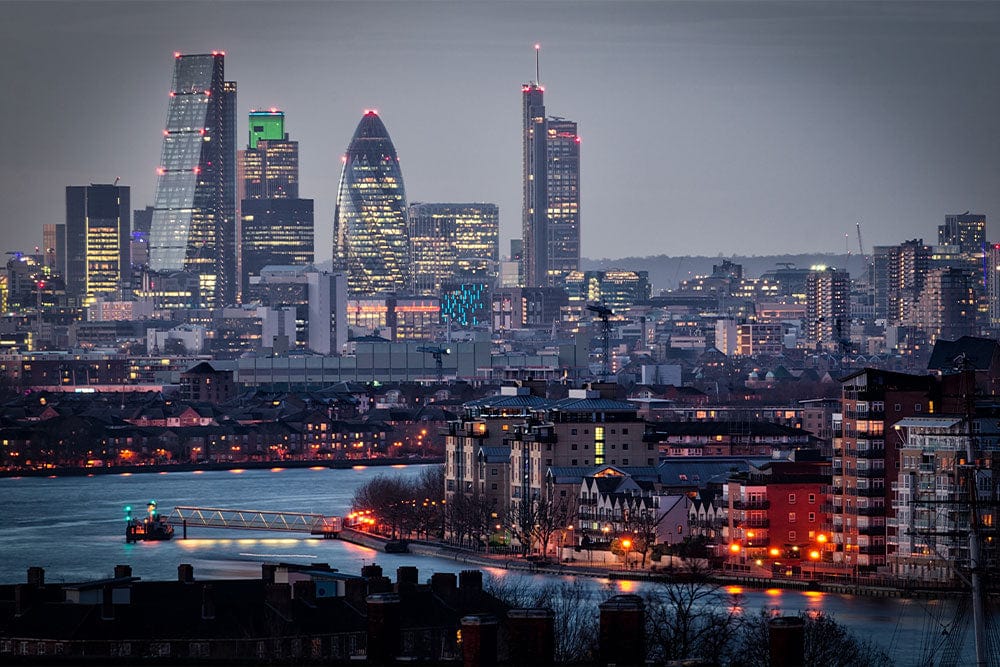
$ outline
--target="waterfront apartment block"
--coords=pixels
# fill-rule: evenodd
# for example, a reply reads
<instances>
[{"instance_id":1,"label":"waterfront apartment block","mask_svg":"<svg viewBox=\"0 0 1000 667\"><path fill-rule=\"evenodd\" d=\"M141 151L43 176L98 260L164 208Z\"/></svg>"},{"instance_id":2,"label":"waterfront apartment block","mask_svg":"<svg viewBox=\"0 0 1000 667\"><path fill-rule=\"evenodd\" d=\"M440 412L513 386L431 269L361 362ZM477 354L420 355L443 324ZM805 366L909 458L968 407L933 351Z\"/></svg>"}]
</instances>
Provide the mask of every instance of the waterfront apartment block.
<instances>
[{"instance_id":1,"label":"waterfront apartment block","mask_svg":"<svg viewBox=\"0 0 1000 667\"><path fill-rule=\"evenodd\" d=\"M887 521L894 518L891 483L897 479L898 454L902 441L893 426L903 418L933 414L932 377L910 375L868 368L850 375L842 381L842 431L840 437L835 437L830 494L832 561L860 572L870 572L888 564Z\"/></svg>"},{"instance_id":2,"label":"waterfront apartment block","mask_svg":"<svg viewBox=\"0 0 1000 667\"><path fill-rule=\"evenodd\" d=\"M969 538L972 501L977 500L979 524L983 533L981 540L988 569L996 568L997 554L996 523L996 481L994 464L1000 451L1000 421L994 417L975 417L970 430L967 417L943 414L934 416L910 417L899 421L893 426L901 439L898 474L892 482L894 516L888 519L889 569L893 575L902 578L956 584L961 583L955 566L966 566L969 561ZM975 456L971 460L968 455L970 448ZM972 488L978 489L974 497L970 492Z\"/></svg>"}]
</instances>

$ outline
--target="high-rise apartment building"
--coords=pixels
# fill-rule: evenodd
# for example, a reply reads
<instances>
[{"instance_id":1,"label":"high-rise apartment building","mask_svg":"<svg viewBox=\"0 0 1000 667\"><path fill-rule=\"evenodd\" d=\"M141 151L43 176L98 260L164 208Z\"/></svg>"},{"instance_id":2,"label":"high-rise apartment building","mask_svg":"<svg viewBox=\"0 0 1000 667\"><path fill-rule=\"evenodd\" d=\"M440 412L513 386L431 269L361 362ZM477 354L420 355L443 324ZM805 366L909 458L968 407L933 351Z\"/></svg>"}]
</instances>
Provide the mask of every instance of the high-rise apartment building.
<instances>
[{"instance_id":1,"label":"high-rise apartment building","mask_svg":"<svg viewBox=\"0 0 1000 667\"><path fill-rule=\"evenodd\" d=\"M887 527L894 519L892 484L896 482L900 450L904 445L893 425L905 418L934 412L931 396L932 377L909 375L869 368L857 372L842 380L841 410L843 415L841 436L835 438L830 492L832 545L832 560L857 572L869 573L888 563Z\"/></svg>"},{"instance_id":2,"label":"high-rise apartment building","mask_svg":"<svg viewBox=\"0 0 1000 667\"><path fill-rule=\"evenodd\" d=\"M559 117L547 117L544 102L544 87L536 81L522 86L523 197L522 222L524 256L523 285L529 287L559 286L567 273L579 269L580 247L580 140L575 122Z\"/></svg>"},{"instance_id":3,"label":"high-rise apartment building","mask_svg":"<svg viewBox=\"0 0 1000 667\"><path fill-rule=\"evenodd\" d=\"M806 282L806 324L807 342L810 347L834 352L839 351L842 342L850 336L850 277L848 273L831 267L819 266L809 272Z\"/></svg>"},{"instance_id":4,"label":"high-rise apartment building","mask_svg":"<svg viewBox=\"0 0 1000 667\"><path fill-rule=\"evenodd\" d=\"M986 243L986 216L982 214L970 214L968 211L962 214L950 214L945 216L945 224L938 226L938 245L947 245L958 246L963 253L981 253Z\"/></svg>"},{"instance_id":5,"label":"high-rise apartment building","mask_svg":"<svg viewBox=\"0 0 1000 667\"><path fill-rule=\"evenodd\" d=\"M235 145L236 84L224 79L224 52L213 52L209 54L189 55L176 54L160 163L150 236L150 270L162 273L186 271L197 276L201 303L208 307L234 302L236 283Z\"/></svg>"},{"instance_id":6,"label":"high-rise apartment building","mask_svg":"<svg viewBox=\"0 0 1000 667\"><path fill-rule=\"evenodd\" d=\"M347 272L349 293L356 295L368 295L391 292L404 292L409 286L410 262L405 189L397 154L385 126L375 110L367 110L359 123L345 154L335 211L333 260L335 269Z\"/></svg>"},{"instance_id":7,"label":"high-rise apartment building","mask_svg":"<svg viewBox=\"0 0 1000 667\"><path fill-rule=\"evenodd\" d=\"M973 276L967 271L957 268L933 269L927 275L919 298L914 308L911 320L914 327L923 332L926 342L933 345L938 339L957 340L963 336L974 336L978 334L977 324L976 298L973 286L974 282Z\"/></svg>"},{"instance_id":8,"label":"high-rise apartment building","mask_svg":"<svg viewBox=\"0 0 1000 667\"><path fill-rule=\"evenodd\" d=\"M237 179L239 210L238 249L239 298L242 302L251 277L258 274L267 265L309 265L314 261L314 200L299 198L298 142L290 140L285 130L285 113L273 108L266 111L251 111L248 119L249 135L247 148L239 151Z\"/></svg>"},{"instance_id":9,"label":"high-rise apartment building","mask_svg":"<svg viewBox=\"0 0 1000 667\"><path fill-rule=\"evenodd\" d=\"M130 273L130 190L128 186L108 185L66 187L66 223L65 228L66 250L66 286L69 293L83 297L88 304L100 295L118 296L124 283L128 281Z\"/></svg>"},{"instance_id":10,"label":"high-rise apartment building","mask_svg":"<svg viewBox=\"0 0 1000 667\"><path fill-rule=\"evenodd\" d=\"M492 284L497 280L499 263L499 212L496 204L482 203L412 203L409 208L408 220L411 249L411 288L415 294L439 295L443 283L482 281Z\"/></svg>"}]
</instances>

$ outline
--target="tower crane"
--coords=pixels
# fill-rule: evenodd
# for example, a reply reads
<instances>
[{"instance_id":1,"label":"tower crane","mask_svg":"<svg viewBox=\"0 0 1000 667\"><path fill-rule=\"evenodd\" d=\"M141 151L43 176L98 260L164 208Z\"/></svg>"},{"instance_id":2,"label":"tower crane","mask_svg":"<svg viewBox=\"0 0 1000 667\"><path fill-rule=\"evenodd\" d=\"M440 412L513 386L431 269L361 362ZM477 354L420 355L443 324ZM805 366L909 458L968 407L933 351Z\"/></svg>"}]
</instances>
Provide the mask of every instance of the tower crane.
<instances>
[{"instance_id":1,"label":"tower crane","mask_svg":"<svg viewBox=\"0 0 1000 667\"><path fill-rule=\"evenodd\" d=\"M450 355L450 349L440 346L422 345L415 348L420 352L431 354L435 360L437 379L439 382L443 380L443 356Z\"/></svg>"},{"instance_id":2,"label":"tower crane","mask_svg":"<svg viewBox=\"0 0 1000 667\"><path fill-rule=\"evenodd\" d=\"M602 380L606 380L610 372L610 324L609 319L613 312L611 309L602 304L589 304L586 306L587 310L595 314L602 322L602 331L601 335L602 339L603 354L602 365Z\"/></svg>"}]
</instances>

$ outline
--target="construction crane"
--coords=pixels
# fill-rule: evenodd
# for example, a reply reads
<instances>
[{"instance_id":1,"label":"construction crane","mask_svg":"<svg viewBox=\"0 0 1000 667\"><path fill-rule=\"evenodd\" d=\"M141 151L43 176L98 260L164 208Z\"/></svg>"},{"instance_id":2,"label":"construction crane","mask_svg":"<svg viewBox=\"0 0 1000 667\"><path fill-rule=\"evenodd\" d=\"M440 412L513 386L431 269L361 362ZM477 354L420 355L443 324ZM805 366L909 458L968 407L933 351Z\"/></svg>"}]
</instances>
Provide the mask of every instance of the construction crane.
<instances>
[{"instance_id":1,"label":"construction crane","mask_svg":"<svg viewBox=\"0 0 1000 667\"><path fill-rule=\"evenodd\" d=\"M856 223L858 243L859 247L859 251L867 266L868 261L868 257L865 252L862 237L862 232L861 225L860 221Z\"/></svg>"},{"instance_id":2,"label":"construction crane","mask_svg":"<svg viewBox=\"0 0 1000 667\"><path fill-rule=\"evenodd\" d=\"M602 380L606 380L610 373L610 324L609 319L613 312L610 308L598 303L586 305L587 310L594 313L602 322L602 331L601 335L602 339L603 354L602 365Z\"/></svg>"},{"instance_id":3,"label":"construction crane","mask_svg":"<svg viewBox=\"0 0 1000 667\"><path fill-rule=\"evenodd\" d=\"M422 345L417 347L417 351L431 354L435 360L437 379L439 382L443 380L443 356L450 355L450 349L439 346Z\"/></svg>"}]
</instances>

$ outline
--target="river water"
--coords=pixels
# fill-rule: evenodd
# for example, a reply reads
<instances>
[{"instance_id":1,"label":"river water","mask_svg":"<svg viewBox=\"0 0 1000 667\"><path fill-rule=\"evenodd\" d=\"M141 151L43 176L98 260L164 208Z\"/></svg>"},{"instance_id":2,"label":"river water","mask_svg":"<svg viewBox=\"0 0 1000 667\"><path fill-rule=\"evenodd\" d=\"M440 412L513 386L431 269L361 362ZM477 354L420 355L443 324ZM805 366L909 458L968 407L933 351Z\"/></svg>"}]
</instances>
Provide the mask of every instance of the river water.
<instances>
[{"instance_id":1,"label":"river water","mask_svg":"<svg viewBox=\"0 0 1000 667\"><path fill-rule=\"evenodd\" d=\"M0 583L23 582L28 566L44 566L47 581L79 581L109 576L116 564L131 564L134 575L147 579L175 578L178 563L192 563L197 578L259 577L262 562L327 563L343 572L359 573L362 565L377 562L392 579L399 565L417 565L422 581L435 572L456 572L471 567L461 562L411 554L387 554L336 540L325 540L294 533L277 533L191 528L187 540L180 539L180 530L173 541L130 544L124 542L124 507L131 504L141 515L148 500L155 499L163 513L178 505L208 507L305 512L339 516L347 512L357 486L380 474L417 476L422 466L362 467L334 470L328 468L100 475L90 477L0 478ZM899 665L926 664L926 648L958 636L959 632L942 633L956 616L955 600L883 599L775 589L768 591L743 591L742 609L777 608L783 613L822 610L863 638L870 638L882 645ZM581 578L597 600L613 591L642 593L654 584ZM570 581L574 578L532 575L487 568L487 574L539 586L558 580ZM973 658L966 647L953 664L968 664ZM971 644L971 629L964 644Z\"/></svg>"}]
</instances>

